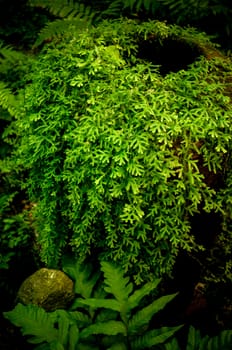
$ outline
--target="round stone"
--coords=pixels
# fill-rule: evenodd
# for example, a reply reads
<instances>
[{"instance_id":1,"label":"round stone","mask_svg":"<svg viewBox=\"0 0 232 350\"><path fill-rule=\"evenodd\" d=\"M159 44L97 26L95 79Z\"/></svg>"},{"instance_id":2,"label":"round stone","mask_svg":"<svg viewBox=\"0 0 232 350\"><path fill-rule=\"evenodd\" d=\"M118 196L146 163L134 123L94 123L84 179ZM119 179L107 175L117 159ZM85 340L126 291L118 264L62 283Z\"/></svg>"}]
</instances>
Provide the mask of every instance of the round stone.
<instances>
[{"instance_id":1,"label":"round stone","mask_svg":"<svg viewBox=\"0 0 232 350\"><path fill-rule=\"evenodd\" d=\"M22 284L19 289L17 296L17 301L22 303L26 305L31 304L37 305L42 307L48 311L53 311L57 309L64 309L70 304L74 297L73 282L66 274L61 271L53 269L42 268L27 278Z\"/></svg>"}]
</instances>

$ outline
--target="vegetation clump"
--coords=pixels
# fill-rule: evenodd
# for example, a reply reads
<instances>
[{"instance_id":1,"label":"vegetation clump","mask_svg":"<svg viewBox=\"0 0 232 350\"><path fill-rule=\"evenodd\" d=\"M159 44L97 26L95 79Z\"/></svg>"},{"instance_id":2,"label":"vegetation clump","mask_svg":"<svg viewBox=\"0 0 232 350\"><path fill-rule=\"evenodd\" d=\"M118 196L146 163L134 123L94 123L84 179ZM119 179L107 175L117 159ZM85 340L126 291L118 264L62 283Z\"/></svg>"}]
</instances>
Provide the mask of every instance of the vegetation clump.
<instances>
[{"instance_id":1,"label":"vegetation clump","mask_svg":"<svg viewBox=\"0 0 232 350\"><path fill-rule=\"evenodd\" d=\"M33 217L36 229L36 238L42 261L49 267L58 267L61 254L71 247L74 253L83 258L96 253L104 260L114 260L126 270L132 271L138 284L145 278L170 274L179 250L189 251L200 249L191 233L190 218L200 210L208 212L218 212L222 215L223 229L227 230L227 221L231 214L227 199L224 194L230 183L231 125L231 109L230 98L225 94L226 86L224 76L232 67L221 57L209 60L202 55L185 69L161 75L159 66L138 56L140 42L154 36L160 43L170 37L177 37L206 46L211 43L208 37L191 29L183 29L177 26L169 26L163 22L151 21L138 25L137 21L129 20L102 21L97 27L68 31L62 37L58 36L40 52L33 65L25 89L17 91L21 99L15 120L10 124L9 137L14 139L14 164L28 174L24 184L31 202L35 203ZM207 172L218 174L223 178L222 187L217 190L204 179Z\"/></svg>"}]
</instances>

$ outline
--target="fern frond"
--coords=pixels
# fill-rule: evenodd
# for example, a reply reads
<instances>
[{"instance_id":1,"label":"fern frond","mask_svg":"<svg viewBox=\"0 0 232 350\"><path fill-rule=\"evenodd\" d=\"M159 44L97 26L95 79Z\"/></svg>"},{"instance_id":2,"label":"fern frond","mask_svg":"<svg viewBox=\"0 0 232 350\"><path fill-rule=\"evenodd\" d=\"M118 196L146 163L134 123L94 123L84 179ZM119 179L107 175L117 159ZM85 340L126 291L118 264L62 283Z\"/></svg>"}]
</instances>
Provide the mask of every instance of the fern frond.
<instances>
[{"instance_id":1,"label":"fern frond","mask_svg":"<svg viewBox=\"0 0 232 350\"><path fill-rule=\"evenodd\" d=\"M25 306L21 304L17 304L17 305L13 310L8 312L4 312L4 317L11 321L16 327L21 327L21 331L23 335L27 335L32 336L28 341L35 344L46 342L50 343L58 339L58 330L53 326L56 320L53 315L53 313L49 314L43 309L35 305L31 305ZM44 331L46 328L46 332Z\"/></svg>"},{"instance_id":2,"label":"fern frond","mask_svg":"<svg viewBox=\"0 0 232 350\"><path fill-rule=\"evenodd\" d=\"M15 116L16 115L18 110L17 111L18 102L13 93L7 86L5 83L0 81L0 107L8 111L11 116Z\"/></svg>"},{"instance_id":3,"label":"fern frond","mask_svg":"<svg viewBox=\"0 0 232 350\"><path fill-rule=\"evenodd\" d=\"M181 350L178 342L176 338L172 338L171 340L163 345L165 350Z\"/></svg>"},{"instance_id":4,"label":"fern frond","mask_svg":"<svg viewBox=\"0 0 232 350\"><path fill-rule=\"evenodd\" d=\"M57 338L58 342L63 345L67 345L68 343L69 336L70 320L72 324L73 322L73 321L69 316L65 310L58 310L55 312L58 317L57 318L58 337Z\"/></svg>"},{"instance_id":5,"label":"fern frond","mask_svg":"<svg viewBox=\"0 0 232 350\"><path fill-rule=\"evenodd\" d=\"M136 334L139 330L142 327L148 324L154 314L155 314L164 308L170 301L174 299L177 294L176 292L175 294L169 295L164 296L159 298L154 301L149 305L141 310L140 310L130 319L128 328L129 332L129 334Z\"/></svg>"},{"instance_id":6,"label":"fern frond","mask_svg":"<svg viewBox=\"0 0 232 350\"><path fill-rule=\"evenodd\" d=\"M84 298L88 298L91 296L93 289L97 282L100 276L100 272L97 272L93 273L93 269L91 265L86 263L80 263L79 261L75 261L72 259L67 258L69 257L64 257L63 260L63 271L69 275L74 281L74 292L80 295Z\"/></svg>"},{"instance_id":7,"label":"fern frond","mask_svg":"<svg viewBox=\"0 0 232 350\"><path fill-rule=\"evenodd\" d=\"M108 320L116 320L118 317L118 312L110 309L102 309L97 315L95 321L98 322L104 322Z\"/></svg>"},{"instance_id":8,"label":"fern frond","mask_svg":"<svg viewBox=\"0 0 232 350\"><path fill-rule=\"evenodd\" d=\"M164 343L167 340L175 334L179 329L183 327L182 324L181 326L173 327L164 327L146 332L145 335L137 337L132 342L132 349L137 350L142 350L146 348L150 348L153 346Z\"/></svg>"},{"instance_id":9,"label":"fern frond","mask_svg":"<svg viewBox=\"0 0 232 350\"><path fill-rule=\"evenodd\" d=\"M90 6L86 6L82 3L75 2L71 0L30 0L29 3L30 6L44 8L50 12L54 16L59 18L49 23L41 30L35 43L34 48L38 47L40 45L45 41L50 40L65 33L72 33L74 29L75 32L84 30L89 27L92 23L94 18L97 14Z\"/></svg>"},{"instance_id":10,"label":"fern frond","mask_svg":"<svg viewBox=\"0 0 232 350\"><path fill-rule=\"evenodd\" d=\"M119 342L114 344L109 348L106 350L126 350L128 349L126 345L125 344L125 343L120 342L119 344Z\"/></svg>"},{"instance_id":11,"label":"fern frond","mask_svg":"<svg viewBox=\"0 0 232 350\"><path fill-rule=\"evenodd\" d=\"M201 343L200 346L199 350L213 350L215 349L226 350L230 348L232 343L232 330L225 330L221 332L220 333L220 334L211 338L209 338L206 345ZM203 338L203 342L204 340L206 338Z\"/></svg>"},{"instance_id":12,"label":"fern frond","mask_svg":"<svg viewBox=\"0 0 232 350\"><path fill-rule=\"evenodd\" d=\"M77 311L70 311L68 313L72 320L74 320L78 327L82 328L89 325L91 323L91 319L90 318L87 314Z\"/></svg>"},{"instance_id":13,"label":"fern frond","mask_svg":"<svg viewBox=\"0 0 232 350\"><path fill-rule=\"evenodd\" d=\"M101 334L113 336L119 334L124 334L122 335L126 336L127 332L126 326L120 321L117 321L111 320L111 321L95 323L96 324L91 325L83 330L82 330L80 334L80 338L85 338L89 336L90 335L97 334Z\"/></svg>"},{"instance_id":14,"label":"fern frond","mask_svg":"<svg viewBox=\"0 0 232 350\"><path fill-rule=\"evenodd\" d=\"M51 41L54 37L58 37L64 35L65 33L69 33L74 31L75 29L75 32L84 30L88 28L89 24L89 22L84 19L78 16L71 20L69 18L65 19L57 19L52 22L48 23L40 32L33 46L33 48L40 46L43 42L47 41Z\"/></svg>"},{"instance_id":15,"label":"fern frond","mask_svg":"<svg viewBox=\"0 0 232 350\"><path fill-rule=\"evenodd\" d=\"M118 313L121 309L121 305L117 300L111 299L103 299L90 298L86 299L76 299L75 304L76 307L83 307L84 305L89 306L94 309L101 308L112 309L110 310L118 311Z\"/></svg>"},{"instance_id":16,"label":"fern frond","mask_svg":"<svg viewBox=\"0 0 232 350\"><path fill-rule=\"evenodd\" d=\"M79 330L77 326L77 325L74 324L70 326L69 333L69 337L68 342L69 348L67 349L71 350L75 350L77 347L77 345L79 341Z\"/></svg>"},{"instance_id":17,"label":"fern frond","mask_svg":"<svg viewBox=\"0 0 232 350\"><path fill-rule=\"evenodd\" d=\"M139 305L140 301L144 298L143 297L147 295L152 291L157 288L158 284L160 283L161 279L157 279L151 282L148 282L138 290L135 291L128 299L128 303L130 307L131 310Z\"/></svg>"},{"instance_id":18,"label":"fern frond","mask_svg":"<svg viewBox=\"0 0 232 350\"><path fill-rule=\"evenodd\" d=\"M116 267L112 264L108 262L101 262L101 270L103 271L105 279L104 281L107 286L103 289L107 292L113 295L119 303L122 303L126 301L133 290L133 284L129 281L129 277L124 277L124 274L120 267Z\"/></svg>"},{"instance_id":19,"label":"fern frond","mask_svg":"<svg viewBox=\"0 0 232 350\"><path fill-rule=\"evenodd\" d=\"M21 52L15 50L10 46L4 46L0 45L0 73L7 73L7 70L14 65L18 65L21 63L22 65L24 61L25 62L26 55Z\"/></svg>"},{"instance_id":20,"label":"fern frond","mask_svg":"<svg viewBox=\"0 0 232 350\"><path fill-rule=\"evenodd\" d=\"M136 13L141 12L139 11L144 10L153 14L157 11L156 10L160 7L159 1L149 0L126 0L122 3L124 4L124 9L129 8L131 12L134 11L136 11Z\"/></svg>"},{"instance_id":21,"label":"fern frond","mask_svg":"<svg viewBox=\"0 0 232 350\"><path fill-rule=\"evenodd\" d=\"M33 336L27 340L31 343L37 344L46 342L48 344L42 344L35 349L62 349L75 350L79 340L79 329L75 319L74 319L72 314L64 310L58 310L48 313L42 308L35 305L29 305L25 306L21 304L18 304L12 311L4 313L4 317L11 321L16 326L20 327L23 335Z\"/></svg>"},{"instance_id":22,"label":"fern frond","mask_svg":"<svg viewBox=\"0 0 232 350\"><path fill-rule=\"evenodd\" d=\"M199 349L199 346L202 338L201 337L200 331L196 329L192 326L191 327L190 325L188 334L187 345L186 350L195 350Z\"/></svg>"},{"instance_id":23,"label":"fern frond","mask_svg":"<svg viewBox=\"0 0 232 350\"><path fill-rule=\"evenodd\" d=\"M43 8L49 11L49 13L57 17L63 18L67 18L71 19L77 17L91 18L94 16L94 12L91 8L90 6L85 6L83 3L75 2L72 0L30 0L28 5L35 7Z\"/></svg>"},{"instance_id":24,"label":"fern frond","mask_svg":"<svg viewBox=\"0 0 232 350\"><path fill-rule=\"evenodd\" d=\"M121 13L122 15L122 11L124 7L124 5L123 0L116 0L112 2L111 2L107 8L101 12L100 17L101 18L113 18L120 17Z\"/></svg>"}]
</instances>

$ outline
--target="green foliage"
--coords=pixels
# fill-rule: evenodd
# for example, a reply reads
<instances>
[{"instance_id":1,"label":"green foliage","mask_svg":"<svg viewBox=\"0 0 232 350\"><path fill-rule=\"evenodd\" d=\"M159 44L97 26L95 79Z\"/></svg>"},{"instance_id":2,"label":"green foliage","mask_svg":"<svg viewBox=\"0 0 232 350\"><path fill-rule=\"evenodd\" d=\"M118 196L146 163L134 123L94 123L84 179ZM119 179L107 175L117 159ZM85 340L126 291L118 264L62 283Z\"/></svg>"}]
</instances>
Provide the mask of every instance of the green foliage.
<instances>
[{"instance_id":1,"label":"green foliage","mask_svg":"<svg viewBox=\"0 0 232 350\"><path fill-rule=\"evenodd\" d=\"M224 174L230 165L223 166L231 150L231 106L229 97L224 92L227 86L224 77L231 72L231 63L220 58L209 61L203 57L184 70L161 77L158 67L137 57L140 42L154 37L157 42L177 37L202 46L211 44L207 36L193 30L151 21L140 25L135 21L105 21L97 27L82 32L70 33L46 47L41 53L33 66L30 83L25 87L23 105L24 111L11 126L17 136L14 164L28 171L27 187L31 201L37 203L34 216L42 260L50 266L57 266L60 254L70 245L77 255L83 258L97 251L104 260L114 260L127 270L132 271L138 283L152 275L159 276L170 272L179 250L199 249L190 233L190 217L201 208L207 212L218 211L227 219L225 202L217 201L221 193L208 185L201 167L211 173Z\"/></svg>"},{"instance_id":2,"label":"green foliage","mask_svg":"<svg viewBox=\"0 0 232 350\"><path fill-rule=\"evenodd\" d=\"M30 0L29 2L30 6L38 7L47 9L49 12L55 16L63 18L73 18L77 16L78 15L82 16L86 16L90 14L90 8L86 7L82 4L78 2L67 0L58 0L54 1L48 0Z\"/></svg>"},{"instance_id":3,"label":"green foliage","mask_svg":"<svg viewBox=\"0 0 232 350\"><path fill-rule=\"evenodd\" d=\"M0 45L0 125L1 129L0 138L0 174L1 178L0 183L0 258L0 269L9 268L9 265L17 255L20 257L21 253L19 250L31 245L30 240L31 230L29 220L28 211L23 209L23 204L21 203L16 207L14 203L21 190L21 176L17 172L15 162L8 161L12 150L12 146L15 139L10 137L10 121L20 115L23 98L19 92L21 87L24 87L26 82L26 74L28 73L32 59L24 54L13 49L9 46Z\"/></svg>"},{"instance_id":4,"label":"green foliage","mask_svg":"<svg viewBox=\"0 0 232 350\"><path fill-rule=\"evenodd\" d=\"M215 16L220 14L227 15L231 14L231 10L229 7L228 1L226 0L221 1L217 0L200 0L196 1L192 0L185 0L184 2L180 0L160 0L161 4L165 5L170 11L172 16L176 19L176 23L187 23L188 21L192 22L194 20L199 20L212 14ZM229 20L227 24L229 26Z\"/></svg>"},{"instance_id":5,"label":"green foliage","mask_svg":"<svg viewBox=\"0 0 232 350\"><path fill-rule=\"evenodd\" d=\"M112 1L104 1L106 8L102 9L101 18L118 18L121 16L138 17L144 20L149 18L167 21L170 23L175 23L181 25L191 25L212 35L226 48L231 49L231 35L232 31L231 18L231 9L230 0L168 0L116 0Z\"/></svg>"},{"instance_id":6,"label":"green foliage","mask_svg":"<svg viewBox=\"0 0 232 350\"><path fill-rule=\"evenodd\" d=\"M47 40L52 40L54 36L58 37L66 33L79 30L81 31L91 25L93 18L96 14L90 6L86 6L82 3L66 0L55 0L57 1L49 0L30 0L29 2L30 6L43 8L47 9L53 16L63 19L57 19L51 22L48 22L45 27L41 30L39 36L34 44L34 48L40 45Z\"/></svg>"},{"instance_id":7,"label":"green foliage","mask_svg":"<svg viewBox=\"0 0 232 350\"><path fill-rule=\"evenodd\" d=\"M117 18L118 17L120 16L120 12L128 12L129 9L131 14L136 13L138 13L142 11L146 11L146 12L154 15L157 14L157 9L158 11L160 7L160 3L159 1L149 0L116 0L114 1L110 1L110 2L107 9L103 12L103 15L114 16L117 14Z\"/></svg>"},{"instance_id":8,"label":"green foliage","mask_svg":"<svg viewBox=\"0 0 232 350\"><path fill-rule=\"evenodd\" d=\"M229 350L231 346L232 340L232 331L230 330L225 330L220 332L217 336L211 337L207 335L203 337L201 335L200 331L195 329L194 327L190 326L187 339L186 350ZM166 350L181 350L181 348L175 338L173 338L170 342L166 343L163 348Z\"/></svg>"},{"instance_id":9,"label":"green foliage","mask_svg":"<svg viewBox=\"0 0 232 350\"><path fill-rule=\"evenodd\" d=\"M78 261L78 260L74 262L73 259L69 259L68 257L65 257L62 262L63 267L63 271L71 277L75 282L74 289L75 293L80 295L85 298L89 298L91 295L94 287L96 283L99 278L99 273L93 273L91 264L86 264L88 263L83 264Z\"/></svg>"},{"instance_id":10,"label":"green foliage","mask_svg":"<svg viewBox=\"0 0 232 350\"><path fill-rule=\"evenodd\" d=\"M15 255L20 256L19 248L23 252L23 248L31 246L30 240L31 232L27 212L17 213L12 213L11 201L15 194L13 193L10 195L0 195L0 206L1 204L0 217L1 221L0 226L0 230L1 234L0 239L0 243L1 247L0 252L0 269L9 268L9 264Z\"/></svg>"},{"instance_id":11,"label":"green foliage","mask_svg":"<svg viewBox=\"0 0 232 350\"><path fill-rule=\"evenodd\" d=\"M5 83L0 81L0 106L4 109L9 112L10 115L14 115L16 113L17 109L17 102L12 92L7 86ZM3 119L5 119L6 118L3 113Z\"/></svg>"},{"instance_id":12,"label":"green foliage","mask_svg":"<svg viewBox=\"0 0 232 350\"><path fill-rule=\"evenodd\" d=\"M99 273L91 273L90 268L77 262L71 262L71 260L64 260L64 269L69 271L71 277L75 278L75 286L79 285L79 278L83 288L75 290L79 294L72 307L72 311L58 310L49 313L34 305L23 306L22 304L18 304L12 311L5 312L4 316L21 329L22 334L30 337L28 341L34 344L41 344L35 349L63 349L67 350L82 349L146 349L158 344L162 344L181 328L181 326L171 327L163 327L153 330L149 328L149 323L152 317L165 307L175 296L175 294L161 297L145 307L140 307L141 299L145 297L158 286L159 280L155 280L146 284L139 289L135 289L135 287L124 274L122 270L110 263L104 262L101 263L101 269L104 275L104 282L103 287L105 291L101 293L97 292L100 297L92 298L96 293L97 289L96 282L99 278ZM86 286L91 298L87 297L84 286Z\"/></svg>"},{"instance_id":13,"label":"green foliage","mask_svg":"<svg viewBox=\"0 0 232 350\"><path fill-rule=\"evenodd\" d=\"M14 310L3 314L16 326L21 327L22 335L27 336L31 336L28 340L29 343L38 344L43 343L47 343L50 345L45 349L75 349L76 344L78 339L78 329L76 326L75 321L69 314L69 313L63 310L58 310L52 313L48 313L44 310L38 306L34 305L25 306L21 304L17 304ZM40 347L36 347L36 349L40 349Z\"/></svg>"}]
</instances>

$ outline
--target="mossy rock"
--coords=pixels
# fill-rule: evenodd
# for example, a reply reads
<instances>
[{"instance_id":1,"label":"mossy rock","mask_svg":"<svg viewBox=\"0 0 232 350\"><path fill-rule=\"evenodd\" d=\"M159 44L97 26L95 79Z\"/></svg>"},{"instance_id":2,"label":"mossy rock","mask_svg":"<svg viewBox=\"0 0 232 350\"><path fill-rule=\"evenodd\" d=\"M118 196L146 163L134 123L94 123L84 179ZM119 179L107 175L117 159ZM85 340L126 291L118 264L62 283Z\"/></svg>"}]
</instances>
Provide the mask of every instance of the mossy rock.
<instances>
[{"instance_id":1,"label":"mossy rock","mask_svg":"<svg viewBox=\"0 0 232 350\"><path fill-rule=\"evenodd\" d=\"M31 304L37 305L43 308L48 311L53 311L53 310L66 308L68 304L72 301L74 297L73 286L73 281L65 274L61 271L53 269L42 268L27 278L22 284L19 289L17 297L17 301L22 303L26 305Z\"/></svg>"}]
</instances>

